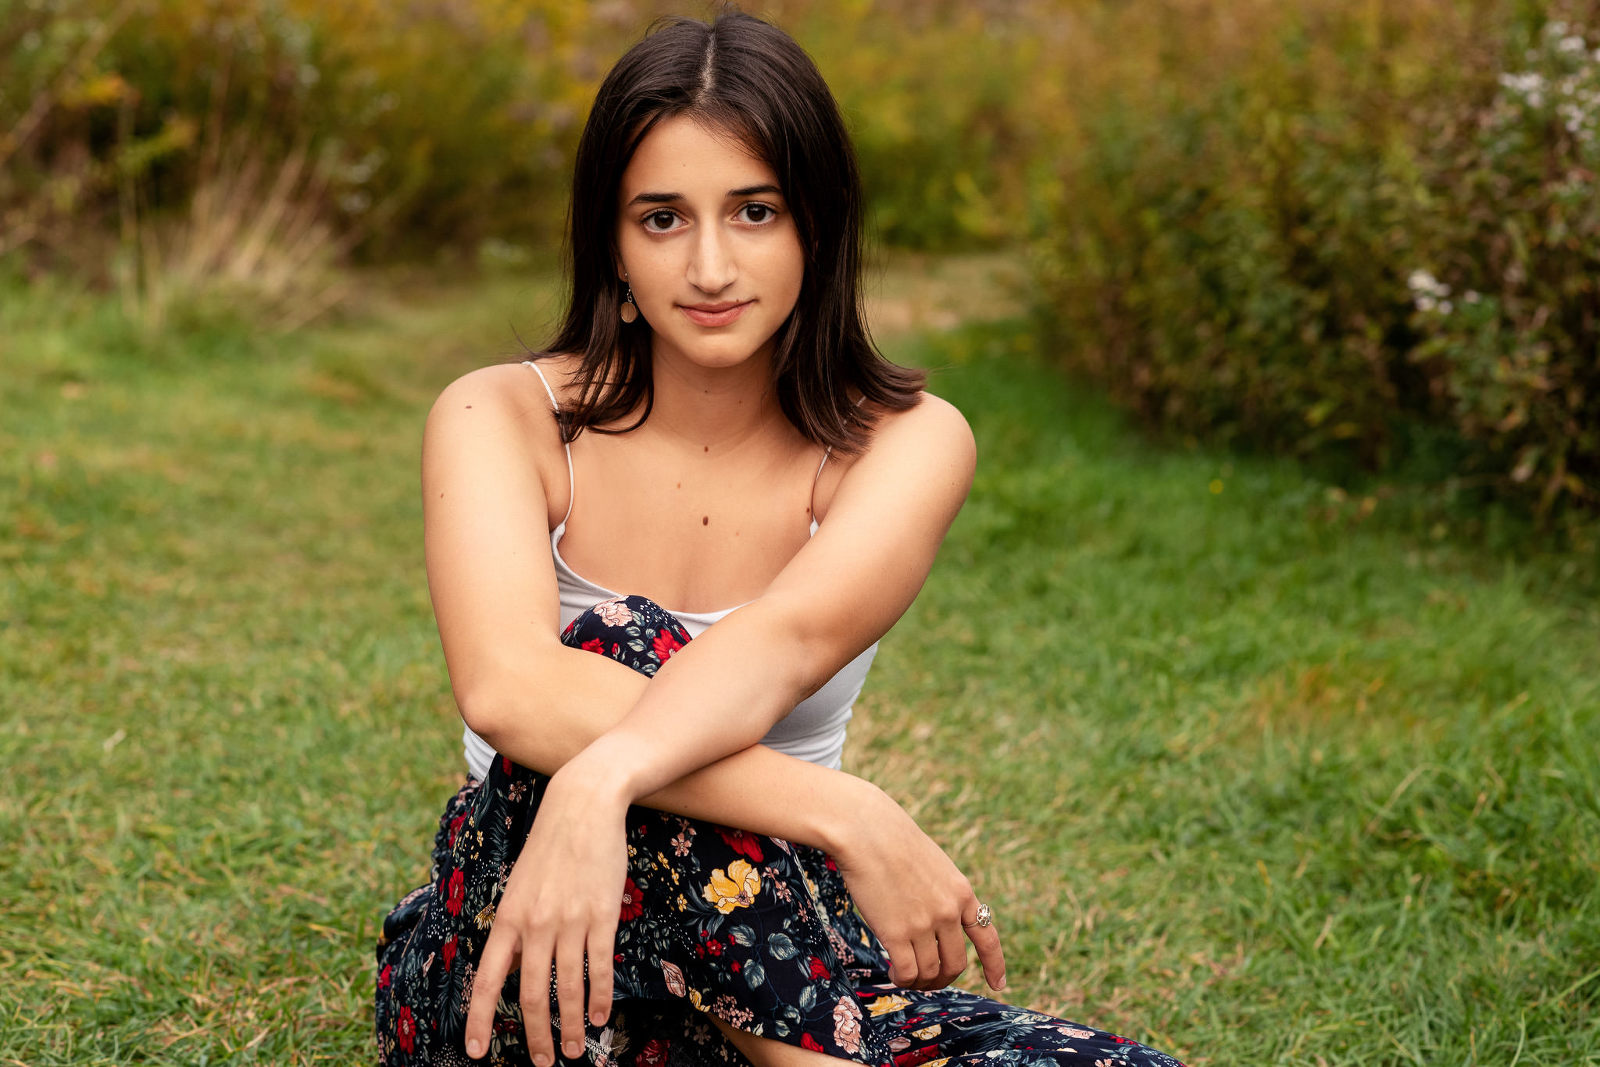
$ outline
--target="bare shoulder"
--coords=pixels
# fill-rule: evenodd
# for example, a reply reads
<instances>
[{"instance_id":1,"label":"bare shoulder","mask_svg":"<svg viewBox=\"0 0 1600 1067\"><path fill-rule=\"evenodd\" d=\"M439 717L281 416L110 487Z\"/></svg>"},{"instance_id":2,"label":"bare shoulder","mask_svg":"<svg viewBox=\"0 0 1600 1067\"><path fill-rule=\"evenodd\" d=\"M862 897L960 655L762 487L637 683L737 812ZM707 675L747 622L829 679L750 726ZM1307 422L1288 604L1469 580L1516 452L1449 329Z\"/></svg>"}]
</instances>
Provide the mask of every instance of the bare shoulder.
<instances>
[{"instance_id":1,"label":"bare shoulder","mask_svg":"<svg viewBox=\"0 0 1600 1067\"><path fill-rule=\"evenodd\" d=\"M490 413L549 411L551 406L537 371L525 364L508 364L485 366L465 373L446 386L435 401L430 417L446 416L455 411L480 410ZM544 372L554 386L558 377L545 367Z\"/></svg>"},{"instance_id":2,"label":"bare shoulder","mask_svg":"<svg viewBox=\"0 0 1600 1067\"><path fill-rule=\"evenodd\" d=\"M883 413L878 419L867 447L848 467L862 470L893 471L897 477L919 470L960 478L964 483L970 480L976 461L976 447L972 432L964 416L955 406L940 397L924 392L917 406L901 411Z\"/></svg>"},{"instance_id":3,"label":"bare shoulder","mask_svg":"<svg viewBox=\"0 0 1600 1067\"><path fill-rule=\"evenodd\" d=\"M545 383L547 380L559 403L566 392L570 375L568 360L559 357L541 360L538 370L526 364L499 364L482 367L462 375L444 388L433 404L427 423L427 437L465 433L475 436L513 434L522 444L559 445L559 431Z\"/></svg>"},{"instance_id":4,"label":"bare shoulder","mask_svg":"<svg viewBox=\"0 0 1600 1067\"><path fill-rule=\"evenodd\" d=\"M954 451L975 453L975 445L971 429L962 413L953 404L931 393L923 392L917 406L903 411L884 413L878 420L868 452L881 441L892 440L897 444L905 441Z\"/></svg>"},{"instance_id":5,"label":"bare shoulder","mask_svg":"<svg viewBox=\"0 0 1600 1067\"><path fill-rule=\"evenodd\" d=\"M892 488L920 487L959 506L970 487L976 464L976 447L973 434L964 416L953 404L930 393L923 393L920 402L909 410L880 413L866 447L855 456L841 457L826 466L817 486L816 508L819 521L830 511L834 500L856 488L861 494L876 495Z\"/></svg>"}]
</instances>

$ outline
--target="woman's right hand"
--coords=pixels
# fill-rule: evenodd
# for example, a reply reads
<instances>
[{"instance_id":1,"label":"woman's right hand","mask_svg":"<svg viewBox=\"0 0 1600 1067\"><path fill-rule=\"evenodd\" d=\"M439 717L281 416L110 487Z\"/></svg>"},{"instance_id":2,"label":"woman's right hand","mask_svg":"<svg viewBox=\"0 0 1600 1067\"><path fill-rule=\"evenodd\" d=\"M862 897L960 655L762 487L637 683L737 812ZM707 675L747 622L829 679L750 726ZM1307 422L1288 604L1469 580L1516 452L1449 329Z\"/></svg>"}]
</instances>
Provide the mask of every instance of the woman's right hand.
<instances>
[{"instance_id":1,"label":"woman's right hand","mask_svg":"<svg viewBox=\"0 0 1600 1067\"><path fill-rule=\"evenodd\" d=\"M967 878L899 804L878 788L866 782L866 802L841 836L841 844L832 852L860 913L891 957L891 979L899 985L920 990L946 987L966 969L966 940L975 946L988 986L996 992L1005 988L1005 961L997 927L977 924L980 904Z\"/></svg>"}]
</instances>

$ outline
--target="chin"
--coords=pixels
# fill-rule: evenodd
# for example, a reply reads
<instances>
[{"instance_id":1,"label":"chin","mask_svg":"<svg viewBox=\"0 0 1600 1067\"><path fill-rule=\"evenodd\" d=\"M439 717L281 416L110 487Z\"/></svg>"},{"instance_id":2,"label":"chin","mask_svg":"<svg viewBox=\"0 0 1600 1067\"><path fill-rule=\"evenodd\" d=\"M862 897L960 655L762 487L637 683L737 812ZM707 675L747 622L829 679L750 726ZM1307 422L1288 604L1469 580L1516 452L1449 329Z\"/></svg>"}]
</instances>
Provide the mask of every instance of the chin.
<instances>
[{"instance_id":1,"label":"chin","mask_svg":"<svg viewBox=\"0 0 1600 1067\"><path fill-rule=\"evenodd\" d=\"M680 343L673 339L665 338L668 347L678 353L687 361L695 365L709 369L722 369L740 366L753 359L772 352L772 342L770 338L758 343L729 337L710 340L702 338Z\"/></svg>"}]
</instances>

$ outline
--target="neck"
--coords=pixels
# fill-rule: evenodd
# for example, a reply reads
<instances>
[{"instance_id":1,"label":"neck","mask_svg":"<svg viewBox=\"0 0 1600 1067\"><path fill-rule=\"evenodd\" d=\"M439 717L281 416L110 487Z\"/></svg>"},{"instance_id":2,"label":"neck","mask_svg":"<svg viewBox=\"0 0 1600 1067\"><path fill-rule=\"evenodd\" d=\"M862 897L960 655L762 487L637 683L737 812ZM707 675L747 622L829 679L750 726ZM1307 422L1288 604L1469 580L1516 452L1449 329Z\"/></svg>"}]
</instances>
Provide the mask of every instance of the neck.
<instances>
[{"instance_id":1,"label":"neck","mask_svg":"<svg viewBox=\"0 0 1600 1067\"><path fill-rule=\"evenodd\" d=\"M708 368L657 353L653 360L653 406L647 424L654 432L705 452L721 452L778 428L789 427L772 387L770 375L770 353L762 352L732 367Z\"/></svg>"}]
</instances>

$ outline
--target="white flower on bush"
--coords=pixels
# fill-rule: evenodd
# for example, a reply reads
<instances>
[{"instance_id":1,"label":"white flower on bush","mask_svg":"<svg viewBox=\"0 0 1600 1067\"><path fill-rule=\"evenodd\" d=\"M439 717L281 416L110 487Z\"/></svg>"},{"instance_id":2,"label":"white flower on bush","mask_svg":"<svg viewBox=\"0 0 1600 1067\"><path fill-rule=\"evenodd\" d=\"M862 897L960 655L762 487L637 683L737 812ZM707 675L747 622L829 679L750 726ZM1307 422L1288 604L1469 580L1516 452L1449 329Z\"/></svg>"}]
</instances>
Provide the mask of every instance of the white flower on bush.
<instances>
[{"instance_id":1,"label":"white flower on bush","mask_svg":"<svg viewBox=\"0 0 1600 1067\"><path fill-rule=\"evenodd\" d=\"M1419 311L1432 312L1437 311L1447 315L1454 307L1448 298L1451 292L1450 287L1435 277L1430 271L1423 269L1412 270L1407 279L1407 286Z\"/></svg>"},{"instance_id":2,"label":"white flower on bush","mask_svg":"<svg viewBox=\"0 0 1600 1067\"><path fill-rule=\"evenodd\" d=\"M1600 47L1590 51L1587 36L1578 29L1556 19L1544 26L1542 47L1527 50L1527 64L1543 69L1500 73L1501 101L1511 109L1501 119L1515 121L1516 112L1524 109L1543 110L1547 103L1553 104L1557 117L1567 133L1586 145L1595 141L1600 132Z\"/></svg>"},{"instance_id":3,"label":"white flower on bush","mask_svg":"<svg viewBox=\"0 0 1600 1067\"><path fill-rule=\"evenodd\" d=\"M1498 81L1509 93L1520 97L1529 107L1538 108L1543 106L1547 83L1543 75L1536 72L1513 73L1508 72L1500 74Z\"/></svg>"}]
</instances>

